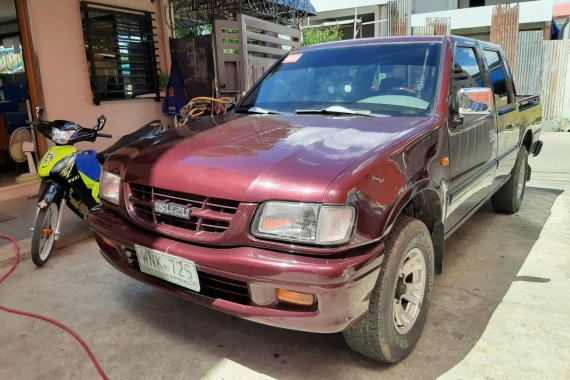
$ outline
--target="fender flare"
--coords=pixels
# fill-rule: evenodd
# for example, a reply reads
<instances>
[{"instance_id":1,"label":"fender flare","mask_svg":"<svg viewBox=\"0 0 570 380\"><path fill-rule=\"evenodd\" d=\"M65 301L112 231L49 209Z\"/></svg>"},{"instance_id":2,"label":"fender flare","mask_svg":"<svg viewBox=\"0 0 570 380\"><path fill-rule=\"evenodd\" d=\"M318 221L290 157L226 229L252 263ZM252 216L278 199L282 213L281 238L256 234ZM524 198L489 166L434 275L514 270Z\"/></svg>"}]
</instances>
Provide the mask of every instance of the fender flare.
<instances>
[{"instance_id":1,"label":"fender flare","mask_svg":"<svg viewBox=\"0 0 570 380\"><path fill-rule=\"evenodd\" d=\"M435 257L435 270L438 274L442 273L443 267L444 245L444 227L443 223L446 206L445 201L446 196L445 191L441 186L431 179L424 179L411 186L407 191L398 198L391 210L381 236L385 237L390 231L399 215L401 215L408 203L417 195L425 191L429 191L436 194L440 203L440 218L433 223L431 234Z\"/></svg>"},{"instance_id":2,"label":"fender flare","mask_svg":"<svg viewBox=\"0 0 570 380\"><path fill-rule=\"evenodd\" d=\"M397 218L402 212L404 208L415 196L424 191L434 191L438 196L442 209L444 204L442 191L440 190L441 186L431 179L423 179L407 189L397 200L392 208L385 224L385 226L382 232L382 236L387 235Z\"/></svg>"}]
</instances>

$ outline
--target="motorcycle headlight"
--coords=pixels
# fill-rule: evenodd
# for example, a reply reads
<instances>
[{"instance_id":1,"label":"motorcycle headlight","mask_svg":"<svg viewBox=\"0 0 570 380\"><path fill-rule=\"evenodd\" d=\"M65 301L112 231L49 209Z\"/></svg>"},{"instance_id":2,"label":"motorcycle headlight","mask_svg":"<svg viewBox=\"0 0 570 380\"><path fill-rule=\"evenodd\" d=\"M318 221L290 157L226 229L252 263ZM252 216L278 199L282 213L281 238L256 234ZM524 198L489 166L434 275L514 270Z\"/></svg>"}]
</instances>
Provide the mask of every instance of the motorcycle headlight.
<instances>
[{"instance_id":1,"label":"motorcycle headlight","mask_svg":"<svg viewBox=\"0 0 570 380\"><path fill-rule=\"evenodd\" d=\"M267 202L260 205L256 212L251 231L254 236L264 238L312 244L331 245L346 243L349 239L353 229L356 213L354 207L345 205L341 206L304 203L278 202Z\"/></svg>"},{"instance_id":2,"label":"motorcycle headlight","mask_svg":"<svg viewBox=\"0 0 570 380\"><path fill-rule=\"evenodd\" d=\"M62 159L62 160L56 163L50 171L50 174L56 174L62 171L69 166L73 164L76 158L76 154L72 154Z\"/></svg>"},{"instance_id":3,"label":"motorcycle headlight","mask_svg":"<svg viewBox=\"0 0 570 380\"><path fill-rule=\"evenodd\" d=\"M99 185L99 197L115 205L119 205L120 189L120 184L121 180L119 176L113 173L104 170L100 178Z\"/></svg>"},{"instance_id":4,"label":"motorcycle headlight","mask_svg":"<svg viewBox=\"0 0 570 380\"><path fill-rule=\"evenodd\" d=\"M57 144L66 144L76 131L71 129L69 130L61 130L57 128L52 128L51 135L51 139Z\"/></svg>"}]
</instances>

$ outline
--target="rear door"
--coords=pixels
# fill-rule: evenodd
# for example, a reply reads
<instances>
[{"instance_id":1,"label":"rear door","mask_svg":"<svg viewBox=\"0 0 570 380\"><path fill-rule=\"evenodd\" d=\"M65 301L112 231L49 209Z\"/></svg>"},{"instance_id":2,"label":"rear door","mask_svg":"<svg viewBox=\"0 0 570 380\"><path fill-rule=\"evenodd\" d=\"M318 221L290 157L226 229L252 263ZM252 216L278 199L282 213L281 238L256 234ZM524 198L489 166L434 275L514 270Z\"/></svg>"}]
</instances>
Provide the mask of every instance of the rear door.
<instances>
[{"instance_id":1,"label":"rear door","mask_svg":"<svg viewBox=\"0 0 570 380\"><path fill-rule=\"evenodd\" d=\"M502 50L497 47L483 46L482 50L487 70L489 74L494 95L498 130L498 154L497 158L498 162L498 166L495 181L495 185L499 185L504 182L514 166L517 157L518 151L520 132L520 126L518 122L518 117L517 106L511 72Z\"/></svg>"},{"instance_id":2,"label":"rear door","mask_svg":"<svg viewBox=\"0 0 570 380\"><path fill-rule=\"evenodd\" d=\"M457 93L461 88L484 87L490 87L489 80L485 73L483 61L475 44L462 43L455 46L454 63L451 76L450 111L449 129L450 171L448 198L447 219L445 227L447 231L462 219L488 195L491 189L496 169L497 145L497 130L494 115L471 115L464 118L459 118L456 101Z\"/></svg>"}]
</instances>

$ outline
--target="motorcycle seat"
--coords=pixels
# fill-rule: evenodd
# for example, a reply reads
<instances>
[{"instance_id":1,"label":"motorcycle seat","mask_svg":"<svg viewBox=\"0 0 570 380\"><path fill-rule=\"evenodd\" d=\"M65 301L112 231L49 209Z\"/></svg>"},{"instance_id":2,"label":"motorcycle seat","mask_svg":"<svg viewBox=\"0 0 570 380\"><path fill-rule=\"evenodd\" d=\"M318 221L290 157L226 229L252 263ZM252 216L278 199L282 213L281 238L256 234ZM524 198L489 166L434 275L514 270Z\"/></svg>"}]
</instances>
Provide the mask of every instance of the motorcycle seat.
<instances>
[{"instance_id":1,"label":"motorcycle seat","mask_svg":"<svg viewBox=\"0 0 570 380\"><path fill-rule=\"evenodd\" d=\"M102 165L113 153L114 153L120 149L135 142L144 138L152 137L163 131L162 123L158 120L154 120L131 133L123 136L116 142L103 151L101 151L97 154L97 158Z\"/></svg>"}]
</instances>

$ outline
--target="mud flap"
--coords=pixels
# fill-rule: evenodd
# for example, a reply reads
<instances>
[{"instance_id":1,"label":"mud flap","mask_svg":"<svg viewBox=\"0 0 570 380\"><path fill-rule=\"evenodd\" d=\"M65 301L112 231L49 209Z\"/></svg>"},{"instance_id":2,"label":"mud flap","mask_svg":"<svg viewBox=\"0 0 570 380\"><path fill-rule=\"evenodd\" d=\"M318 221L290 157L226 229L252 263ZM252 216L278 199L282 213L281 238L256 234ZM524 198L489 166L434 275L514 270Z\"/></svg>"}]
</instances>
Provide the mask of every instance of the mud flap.
<instances>
[{"instance_id":1,"label":"mud flap","mask_svg":"<svg viewBox=\"0 0 570 380\"><path fill-rule=\"evenodd\" d=\"M543 145L543 141L539 140L538 140L534 142L531 148L531 152L528 152L533 154L533 156L538 156L540 153L542 149Z\"/></svg>"},{"instance_id":2,"label":"mud flap","mask_svg":"<svg viewBox=\"0 0 570 380\"><path fill-rule=\"evenodd\" d=\"M525 179L526 181L530 181L531 177L531 171L532 171L531 167L528 163L527 161L526 168L526 177Z\"/></svg>"},{"instance_id":3,"label":"mud flap","mask_svg":"<svg viewBox=\"0 0 570 380\"><path fill-rule=\"evenodd\" d=\"M435 222L433 226L432 236L432 240L434 248L434 265L436 274L441 274L443 269L444 247L444 227L443 223L439 222Z\"/></svg>"}]
</instances>

